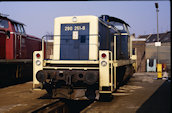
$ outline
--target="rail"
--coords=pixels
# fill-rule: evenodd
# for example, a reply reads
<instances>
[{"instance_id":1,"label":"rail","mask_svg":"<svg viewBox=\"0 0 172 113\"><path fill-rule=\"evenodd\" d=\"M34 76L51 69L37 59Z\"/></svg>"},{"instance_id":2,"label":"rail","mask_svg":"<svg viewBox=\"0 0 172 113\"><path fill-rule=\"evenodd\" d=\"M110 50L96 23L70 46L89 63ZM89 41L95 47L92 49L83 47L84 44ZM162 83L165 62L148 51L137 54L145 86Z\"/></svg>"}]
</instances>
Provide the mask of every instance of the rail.
<instances>
[{"instance_id":1,"label":"rail","mask_svg":"<svg viewBox=\"0 0 172 113\"><path fill-rule=\"evenodd\" d=\"M44 106L33 111L30 113L69 113L69 112L65 103L59 100L58 100L54 102Z\"/></svg>"}]
</instances>

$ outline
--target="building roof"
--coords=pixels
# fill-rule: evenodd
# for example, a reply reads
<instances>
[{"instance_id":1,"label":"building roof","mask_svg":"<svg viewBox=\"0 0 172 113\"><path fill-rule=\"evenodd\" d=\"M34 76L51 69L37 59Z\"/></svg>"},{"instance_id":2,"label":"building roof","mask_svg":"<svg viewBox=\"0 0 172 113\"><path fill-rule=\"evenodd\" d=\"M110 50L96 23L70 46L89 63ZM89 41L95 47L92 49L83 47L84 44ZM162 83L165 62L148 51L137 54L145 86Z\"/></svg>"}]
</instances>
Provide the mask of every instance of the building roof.
<instances>
[{"instance_id":1,"label":"building roof","mask_svg":"<svg viewBox=\"0 0 172 113\"><path fill-rule=\"evenodd\" d=\"M159 40L162 44L163 43L171 42L171 31L168 31L164 33L159 33ZM146 39L146 43L150 43L157 42L157 34L151 34L149 35L139 35L138 38L145 38Z\"/></svg>"},{"instance_id":2,"label":"building roof","mask_svg":"<svg viewBox=\"0 0 172 113\"><path fill-rule=\"evenodd\" d=\"M138 39L141 38L146 38L150 35L140 35L139 34Z\"/></svg>"},{"instance_id":3,"label":"building roof","mask_svg":"<svg viewBox=\"0 0 172 113\"><path fill-rule=\"evenodd\" d=\"M136 39L132 39L132 41L146 41L146 39L144 38L136 38L138 39L134 38Z\"/></svg>"}]
</instances>

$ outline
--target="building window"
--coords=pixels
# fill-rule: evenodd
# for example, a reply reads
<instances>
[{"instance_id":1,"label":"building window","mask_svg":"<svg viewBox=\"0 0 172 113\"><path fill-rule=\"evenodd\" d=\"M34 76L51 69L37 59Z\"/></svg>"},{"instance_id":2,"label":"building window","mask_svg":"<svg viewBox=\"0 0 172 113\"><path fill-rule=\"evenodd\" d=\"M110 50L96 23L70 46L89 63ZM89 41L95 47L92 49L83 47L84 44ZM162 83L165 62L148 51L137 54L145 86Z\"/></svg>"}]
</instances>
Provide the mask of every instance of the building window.
<instances>
[{"instance_id":1,"label":"building window","mask_svg":"<svg viewBox=\"0 0 172 113\"><path fill-rule=\"evenodd\" d=\"M135 55L136 55L135 50L137 48L133 48L132 50L132 54Z\"/></svg>"}]
</instances>

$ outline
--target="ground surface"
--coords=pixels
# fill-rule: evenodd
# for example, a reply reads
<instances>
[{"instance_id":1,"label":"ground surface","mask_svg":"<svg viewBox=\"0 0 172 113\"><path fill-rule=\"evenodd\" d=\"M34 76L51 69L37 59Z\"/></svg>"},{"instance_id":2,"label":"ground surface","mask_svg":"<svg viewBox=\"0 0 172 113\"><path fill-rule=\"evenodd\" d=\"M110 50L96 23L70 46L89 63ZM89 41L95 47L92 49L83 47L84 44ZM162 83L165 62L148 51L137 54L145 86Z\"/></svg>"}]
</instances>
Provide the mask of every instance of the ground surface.
<instances>
[{"instance_id":1,"label":"ground surface","mask_svg":"<svg viewBox=\"0 0 172 113\"><path fill-rule=\"evenodd\" d=\"M110 102L102 102L96 101L81 112L82 113L170 113L171 101L171 91L170 93L171 86L171 82L163 80L157 80L153 79L156 78L156 73L136 73L130 80L127 84L121 87L118 91L119 93L124 95L115 95L113 100ZM0 113L29 113L35 109L52 102L56 100L53 99L41 98L42 97L46 97L46 91L44 90L40 90L38 91L32 90L32 82L28 82L26 83L20 84L7 87L3 88L0 88ZM79 105L85 106L80 103L80 101L77 101L77 104L74 108L73 106L69 109L81 109L82 111L81 107L78 108ZM77 110L71 110L75 112L71 112L73 113L78 113Z\"/></svg>"},{"instance_id":2,"label":"ground surface","mask_svg":"<svg viewBox=\"0 0 172 113\"><path fill-rule=\"evenodd\" d=\"M50 102L54 100L44 99L38 99L42 96L46 94L46 92L45 90L41 91L36 91L32 90L32 82L28 82L26 83L20 84L3 88L0 89L0 113L26 113L33 109L34 109L39 106L41 106Z\"/></svg>"},{"instance_id":3,"label":"ground surface","mask_svg":"<svg viewBox=\"0 0 172 113\"><path fill-rule=\"evenodd\" d=\"M100 101L95 102L82 111L81 113L171 113L171 83L172 82L159 79L161 80L155 80L156 77L156 73L136 73L130 80L128 83L120 88L119 91L124 93L119 93L125 95L118 95L114 96L114 99L110 102L98 102Z\"/></svg>"}]
</instances>

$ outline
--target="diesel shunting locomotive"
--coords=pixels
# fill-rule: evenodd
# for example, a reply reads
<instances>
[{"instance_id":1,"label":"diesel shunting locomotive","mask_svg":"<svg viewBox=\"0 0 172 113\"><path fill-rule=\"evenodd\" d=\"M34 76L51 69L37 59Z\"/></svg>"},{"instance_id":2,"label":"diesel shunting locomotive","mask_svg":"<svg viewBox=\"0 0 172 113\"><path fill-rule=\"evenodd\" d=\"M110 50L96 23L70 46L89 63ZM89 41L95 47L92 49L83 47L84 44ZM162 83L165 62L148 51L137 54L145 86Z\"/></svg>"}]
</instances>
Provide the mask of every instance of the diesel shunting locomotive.
<instances>
[{"instance_id":1,"label":"diesel shunting locomotive","mask_svg":"<svg viewBox=\"0 0 172 113\"><path fill-rule=\"evenodd\" d=\"M26 34L26 32L25 27L24 29L25 24L9 18L3 14L0 13L0 59L1 61L6 60L27 59L32 59L33 54L33 50L34 51L38 50L37 51L41 49L41 39L37 37L30 35Z\"/></svg>"},{"instance_id":2,"label":"diesel shunting locomotive","mask_svg":"<svg viewBox=\"0 0 172 113\"><path fill-rule=\"evenodd\" d=\"M0 70L1 68L0 73L1 77L0 82L0 87L5 86L5 84L10 84L16 81L25 81L32 80L32 64L33 52L41 50L41 39L39 38L26 33L25 26L25 24L12 19L8 18L8 15L0 13Z\"/></svg>"},{"instance_id":3,"label":"diesel shunting locomotive","mask_svg":"<svg viewBox=\"0 0 172 113\"><path fill-rule=\"evenodd\" d=\"M58 93L63 93L65 89L68 90L68 94L72 94L75 90L84 89L85 96L89 99L95 99L97 90L100 95L108 94L112 95L119 85L130 76L133 74L133 69L132 65L134 61L132 58L132 43L128 29L129 25L121 19L106 15L103 15L99 17L90 15L86 16L71 16L61 17L55 18L53 41L47 41L46 39L48 35L42 37L42 51L35 51L33 55L33 88L39 88L37 87L45 88L50 95L54 96ZM47 58L44 42L48 43L48 42L52 44L52 54Z\"/></svg>"}]
</instances>

